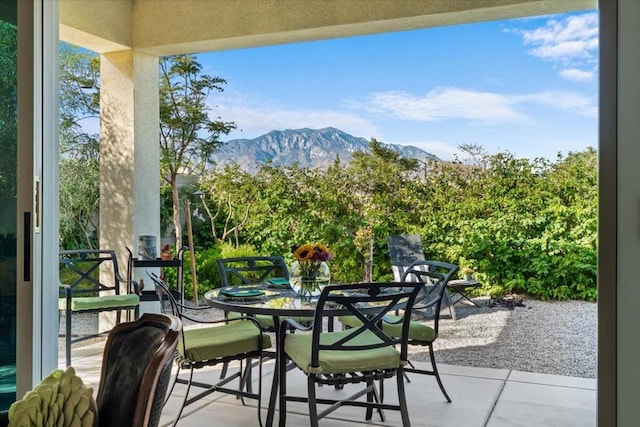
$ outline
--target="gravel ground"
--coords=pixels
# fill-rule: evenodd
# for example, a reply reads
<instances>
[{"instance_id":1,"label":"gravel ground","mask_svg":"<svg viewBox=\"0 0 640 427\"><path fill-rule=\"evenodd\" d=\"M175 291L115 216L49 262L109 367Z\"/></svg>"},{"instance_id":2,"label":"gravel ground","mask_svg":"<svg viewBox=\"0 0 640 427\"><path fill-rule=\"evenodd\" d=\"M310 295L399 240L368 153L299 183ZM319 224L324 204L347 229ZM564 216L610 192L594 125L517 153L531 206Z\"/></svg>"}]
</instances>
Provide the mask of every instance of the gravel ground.
<instances>
[{"instance_id":1,"label":"gravel ground","mask_svg":"<svg viewBox=\"0 0 640 427\"><path fill-rule=\"evenodd\" d=\"M596 355L597 351L596 330L597 304L580 301L542 301L527 299L522 301L523 306L510 307L502 305L488 306L486 299L476 299L481 308L461 303L456 305L457 321L452 321L446 308L440 320L440 335L434 345L437 363L516 370L588 378L596 378ZM74 316L74 331L96 330L96 315L85 315ZM413 360L428 360L428 348L413 346L411 350ZM213 310L217 318L221 317L221 312ZM61 331L63 334L64 315L61 320ZM64 349L63 338L59 348Z\"/></svg>"},{"instance_id":2,"label":"gravel ground","mask_svg":"<svg viewBox=\"0 0 640 427\"><path fill-rule=\"evenodd\" d=\"M482 308L459 304L455 306L458 320L454 321L447 315L442 314L439 329L440 335L434 344L437 363L504 369L589 378L596 378L597 337L596 332L597 304L581 301L542 301L529 299L523 301L523 305L510 308L502 306L487 307L487 300L476 300ZM428 350L412 347L418 351L411 356L415 360L428 360Z\"/></svg>"}]
</instances>

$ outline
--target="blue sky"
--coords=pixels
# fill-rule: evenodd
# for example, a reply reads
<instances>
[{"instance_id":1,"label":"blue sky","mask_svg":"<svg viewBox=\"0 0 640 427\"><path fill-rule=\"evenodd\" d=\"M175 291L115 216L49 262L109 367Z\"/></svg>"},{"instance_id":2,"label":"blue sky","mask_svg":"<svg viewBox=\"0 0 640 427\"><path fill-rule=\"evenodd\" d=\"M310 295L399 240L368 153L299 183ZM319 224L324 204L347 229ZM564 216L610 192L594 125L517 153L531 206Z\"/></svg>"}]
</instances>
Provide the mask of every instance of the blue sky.
<instances>
[{"instance_id":1,"label":"blue sky","mask_svg":"<svg viewBox=\"0 0 640 427\"><path fill-rule=\"evenodd\" d=\"M275 129L319 128L331 126L367 139L373 137L383 142L417 146L444 159L452 159L460 144L477 143L491 153L508 151L519 157L555 159L555 155L597 146L598 11L576 13L423 29L401 32L209 53L197 55L204 72L227 80L225 91L210 97L212 113L237 124L238 129L223 139L254 138Z\"/></svg>"}]
</instances>

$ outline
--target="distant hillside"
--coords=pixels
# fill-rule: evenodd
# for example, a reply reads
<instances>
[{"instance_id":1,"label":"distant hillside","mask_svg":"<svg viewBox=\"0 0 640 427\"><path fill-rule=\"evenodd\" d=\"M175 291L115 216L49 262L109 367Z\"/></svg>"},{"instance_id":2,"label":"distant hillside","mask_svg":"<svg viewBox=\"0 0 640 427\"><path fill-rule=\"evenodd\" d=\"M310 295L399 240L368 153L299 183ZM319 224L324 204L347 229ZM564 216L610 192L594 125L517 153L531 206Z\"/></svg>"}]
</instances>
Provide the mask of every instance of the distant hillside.
<instances>
[{"instance_id":1,"label":"distant hillside","mask_svg":"<svg viewBox=\"0 0 640 427\"><path fill-rule=\"evenodd\" d=\"M361 137L355 137L340 130L331 127L317 130L307 128L294 130L273 131L253 139L236 139L228 141L217 150L212 159L219 166L235 160L245 171L255 172L258 164L264 163L270 160L275 166L289 166L297 163L302 167L325 167L333 163L337 154L341 161L347 163L352 159L352 153L357 151L368 152L369 140ZM393 144L382 144L400 153L401 157L424 160L434 158L434 155L412 146L405 146Z\"/></svg>"}]
</instances>

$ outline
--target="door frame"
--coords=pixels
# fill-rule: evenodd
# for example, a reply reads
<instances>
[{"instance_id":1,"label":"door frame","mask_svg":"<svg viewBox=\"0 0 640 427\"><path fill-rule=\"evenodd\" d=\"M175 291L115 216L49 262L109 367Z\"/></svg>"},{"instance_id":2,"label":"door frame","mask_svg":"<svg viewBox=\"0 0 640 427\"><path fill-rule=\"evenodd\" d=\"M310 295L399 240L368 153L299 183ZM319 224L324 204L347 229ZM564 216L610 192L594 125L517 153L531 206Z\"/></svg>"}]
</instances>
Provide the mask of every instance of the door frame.
<instances>
[{"instance_id":1,"label":"door frame","mask_svg":"<svg viewBox=\"0 0 640 427\"><path fill-rule=\"evenodd\" d=\"M17 195L17 299L16 398L21 397L51 371L57 368L58 338L58 272L57 268L58 232L58 67L58 2L47 0L18 1L18 150Z\"/></svg>"}]
</instances>

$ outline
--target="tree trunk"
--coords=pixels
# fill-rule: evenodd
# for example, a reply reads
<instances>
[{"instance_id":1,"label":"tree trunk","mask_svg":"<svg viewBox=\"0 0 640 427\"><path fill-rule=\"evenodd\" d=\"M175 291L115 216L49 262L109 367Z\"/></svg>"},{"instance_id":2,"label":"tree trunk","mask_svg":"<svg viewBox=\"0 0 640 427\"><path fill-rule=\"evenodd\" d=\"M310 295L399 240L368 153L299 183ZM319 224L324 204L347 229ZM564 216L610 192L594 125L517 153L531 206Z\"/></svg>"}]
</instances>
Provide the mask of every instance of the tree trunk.
<instances>
[{"instance_id":1,"label":"tree trunk","mask_svg":"<svg viewBox=\"0 0 640 427\"><path fill-rule=\"evenodd\" d=\"M180 250L182 247L182 232L180 220L179 198L178 194L177 181L177 174L172 174L170 179L172 193L173 215L173 220L175 232L176 244L176 250Z\"/></svg>"}]
</instances>

